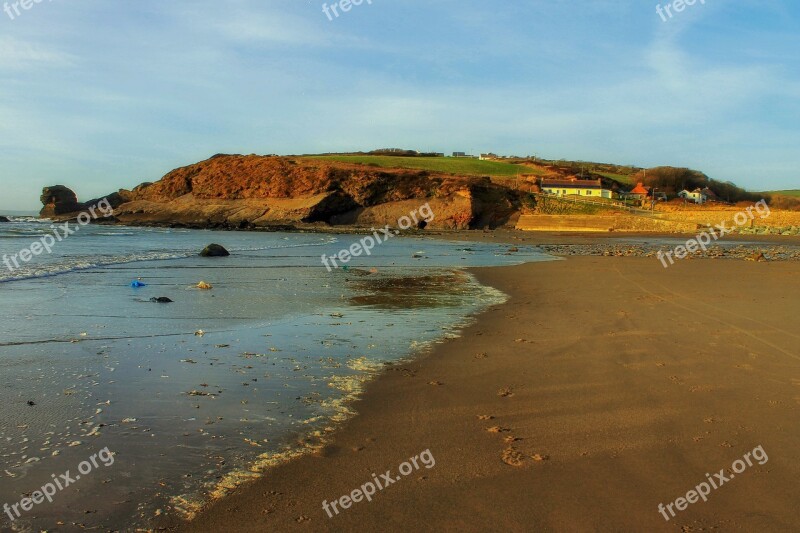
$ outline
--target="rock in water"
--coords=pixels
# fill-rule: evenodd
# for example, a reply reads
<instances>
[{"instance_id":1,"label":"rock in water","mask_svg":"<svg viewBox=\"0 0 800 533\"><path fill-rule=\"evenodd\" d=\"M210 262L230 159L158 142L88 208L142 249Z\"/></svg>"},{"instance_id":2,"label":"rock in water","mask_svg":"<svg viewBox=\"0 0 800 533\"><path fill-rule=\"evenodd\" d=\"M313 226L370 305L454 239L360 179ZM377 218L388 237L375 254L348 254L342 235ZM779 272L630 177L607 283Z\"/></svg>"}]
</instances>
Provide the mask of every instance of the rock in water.
<instances>
[{"instance_id":1,"label":"rock in water","mask_svg":"<svg viewBox=\"0 0 800 533\"><path fill-rule=\"evenodd\" d=\"M214 289L212 285L203 281L200 281L195 287L201 290L209 290Z\"/></svg>"},{"instance_id":2,"label":"rock in water","mask_svg":"<svg viewBox=\"0 0 800 533\"><path fill-rule=\"evenodd\" d=\"M167 297L154 297L150 298L150 301L156 303L174 303L172 302L174 301Z\"/></svg>"},{"instance_id":3,"label":"rock in water","mask_svg":"<svg viewBox=\"0 0 800 533\"><path fill-rule=\"evenodd\" d=\"M6 222L6 223L11 221L6 217L4 216L0 216L0 223Z\"/></svg>"},{"instance_id":4,"label":"rock in water","mask_svg":"<svg viewBox=\"0 0 800 533\"><path fill-rule=\"evenodd\" d=\"M62 185L54 185L56 186L44 187L40 199L44 207L40 212L41 217L51 218L52 217L80 211L84 206L78 202L76 194L70 189Z\"/></svg>"},{"instance_id":5,"label":"rock in water","mask_svg":"<svg viewBox=\"0 0 800 533\"><path fill-rule=\"evenodd\" d=\"M220 245L216 244L211 244L204 248L203 251L199 254L203 257L225 257L231 255L225 248Z\"/></svg>"}]
</instances>

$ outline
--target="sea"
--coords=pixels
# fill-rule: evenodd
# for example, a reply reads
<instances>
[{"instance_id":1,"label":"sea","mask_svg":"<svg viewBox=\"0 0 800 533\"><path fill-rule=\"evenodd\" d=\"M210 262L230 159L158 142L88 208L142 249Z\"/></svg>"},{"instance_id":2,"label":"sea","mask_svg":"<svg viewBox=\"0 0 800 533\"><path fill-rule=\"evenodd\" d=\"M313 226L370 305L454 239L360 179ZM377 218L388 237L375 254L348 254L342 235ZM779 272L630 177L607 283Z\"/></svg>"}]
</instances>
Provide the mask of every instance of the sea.
<instances>
[{"instance_id":1,"label":"sea","mask_svg":"<svg viewBox=\"0 0 800 533\"><path fill-rule=\"evenodd\" d=\"M24 263L18 254L62 226L30 216L12 216L10 223L0 223L0 258L19 258L0 265L0 406L0 500L3 531L146 529L162 516L193 517L201 506L280 463L321 447L340 423L357 413L355 402L366 383L387 365L419 356L449 337L454 337L482 310L506 300L505 294L477 282L467 268L555 260L535 247L455 242L416 235L395 236L340 268L326 269L320 258L349 248L363 236L316 233L242 232L72 224L73 233ZM198 252L212 242L229 249L230 257L204 258ZM158 303L150 299L167 298L172 302ZM200 281L213 287L198 290Z\"/></svg>"}]
</instances>

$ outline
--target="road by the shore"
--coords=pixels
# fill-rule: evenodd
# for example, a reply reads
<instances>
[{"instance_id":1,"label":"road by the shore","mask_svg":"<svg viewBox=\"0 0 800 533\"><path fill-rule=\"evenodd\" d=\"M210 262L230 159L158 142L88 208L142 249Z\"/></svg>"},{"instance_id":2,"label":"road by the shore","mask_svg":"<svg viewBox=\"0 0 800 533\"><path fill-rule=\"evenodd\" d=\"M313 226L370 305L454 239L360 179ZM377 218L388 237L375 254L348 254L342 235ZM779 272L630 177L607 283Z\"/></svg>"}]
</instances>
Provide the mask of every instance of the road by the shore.
<instances>
[{"instance_id":1,"label":"road by the shore","mask_svg":"<svg viewBox=\"0 0 800 533\"><path fill-rule=\"evenodd\" d=\"M800 466L797 461L800 430L796 424L800 398L800 265L796 262L768 263L716 260L684 261L666 269L654 258L578 257L564 261L475 270L480 280L511 295L509 302L487 310L461 337L441 345L417 362L391 367L371 384L356 408L360 414L348 422L321 451L279 466L258 480L215 504L179 531L700 531L796 531L800 526L795 495ZM436 459L433 468L420 467L366 501L355 503L329 518L321 506L355 490L390 469L394 477L400 464L426 450ZM731 464L761 445L769 460L749 467L708 496L665 521L657 506L673 502L722 469L732 473Z\"/></svg>"}]
</instances>

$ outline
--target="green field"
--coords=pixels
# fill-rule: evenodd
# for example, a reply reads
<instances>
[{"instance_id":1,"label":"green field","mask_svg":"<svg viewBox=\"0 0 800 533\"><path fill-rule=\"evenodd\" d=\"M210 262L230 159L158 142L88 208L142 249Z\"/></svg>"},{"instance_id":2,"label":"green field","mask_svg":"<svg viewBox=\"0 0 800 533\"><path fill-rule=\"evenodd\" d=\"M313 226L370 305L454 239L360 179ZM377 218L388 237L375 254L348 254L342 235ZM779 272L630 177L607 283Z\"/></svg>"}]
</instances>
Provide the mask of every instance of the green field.
<instances>
[{"instance_id":1,"label":"green field","mask_svg":"<svg viewBox=\"0 0 800 533\"><path fill-rule=\"evenodd\" d=\"M482 161L477 159L441 157L407 157L356 155L326 155L324 156L304 156L305 159L315 159L376 166L384 168L401 168L422 170L466 176L492 176L513 177L525 174L536 174L535 170L514 164L492 161Z\"/></svg>"},{"instance_id":2,"label":"green field","mask_svg":"<svg viewBox=\"0 0 800 533\"><path fill-rule=\"evenodd\" d=\"M594 172L597 174L607 178L612 179L620 183L629 185L633 185L632 181L634 176L630 175L626 175L606 172Z\"/></svg>"},{"instance_id":3,"label":"green field","mask_svg":"<svg viewBox=\"0 0 800 533\"><path fill-rule=\"evenodd\" d=\"M797 189L793 190L788 190L770 191L768 194L780 195L796 197L800 197L800 189Z\"/></svg>"}]
</instances>

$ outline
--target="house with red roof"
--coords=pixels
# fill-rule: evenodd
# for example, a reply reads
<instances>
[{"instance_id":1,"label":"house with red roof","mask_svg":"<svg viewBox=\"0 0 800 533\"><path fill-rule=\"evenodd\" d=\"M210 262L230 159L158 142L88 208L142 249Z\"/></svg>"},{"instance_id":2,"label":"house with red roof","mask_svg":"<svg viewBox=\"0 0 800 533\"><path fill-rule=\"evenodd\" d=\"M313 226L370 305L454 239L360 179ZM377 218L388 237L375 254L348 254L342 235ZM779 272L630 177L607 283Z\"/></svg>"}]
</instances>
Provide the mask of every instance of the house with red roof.
<instances>
[{"instance_id":1,"label":"house with red roof","mask_svg":"<svg viewBox=\"0 0 800 533\"><path fill-rule=\"evenodd\" d=\"M627 192L620 192L620 199L631 199L639 201L645 200L650 194L650 188L643 185L640 181L631 191Z\"/></svg>"}]
</instances>

